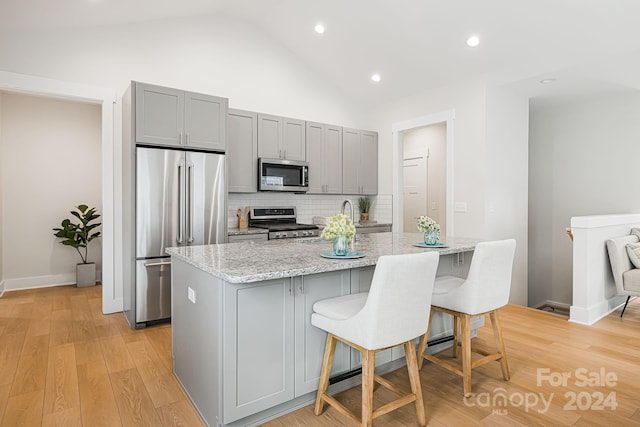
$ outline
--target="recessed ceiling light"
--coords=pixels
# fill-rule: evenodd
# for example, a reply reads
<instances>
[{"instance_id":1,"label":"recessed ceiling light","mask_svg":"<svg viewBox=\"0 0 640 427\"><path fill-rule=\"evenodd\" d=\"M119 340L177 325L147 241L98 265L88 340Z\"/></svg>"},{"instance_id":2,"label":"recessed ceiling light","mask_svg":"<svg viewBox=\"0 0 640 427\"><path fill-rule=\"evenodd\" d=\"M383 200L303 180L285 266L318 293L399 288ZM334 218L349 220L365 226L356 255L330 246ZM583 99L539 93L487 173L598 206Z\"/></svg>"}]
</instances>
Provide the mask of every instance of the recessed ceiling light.
<instances>
[{"instance_id":1,"label":"recessed ceiling light","mask_svg":"<svg viewBox=\"0 0 640 427\"><path fill-rule=\"evenodd\" d=\"M325 28L323 24L321 23L319 23L315 25L314 30L319 34L324 34L325 30Z\"/></svg>"},{"instance_id":2,"label":"recessed ceiling light","mask_svg":"<svg viewBox=\"0 0 640 427\"><path fill-rule=\"evenodd\" d=\"M377 83L381 81L381 77L380 74L376 73L372 75L371 78L372 81Z\"/></svg>"},{"instance_id":3,"label":"recessed ceiling light","mask_svg":"<svg viewBox=\"0 0 640 427\"><path fill-rule=\"evenodd\" d=\"M555 78L547 78L540 80L540 83L543 84L548 84L556 82L558 80Z\"/></svg>"},{"instance_id":4,"label":"recessed ceiling light","mask_svg":"<svg viewBox=\"0 0 640 427\"><path fill-rule=\"evenodd\" d=\"M467 40L467 45L471 47L475 47L479 45L480 41L478 37L478 36L473 35L475 36L470 36Z\"/></svg>"}]
</instances>

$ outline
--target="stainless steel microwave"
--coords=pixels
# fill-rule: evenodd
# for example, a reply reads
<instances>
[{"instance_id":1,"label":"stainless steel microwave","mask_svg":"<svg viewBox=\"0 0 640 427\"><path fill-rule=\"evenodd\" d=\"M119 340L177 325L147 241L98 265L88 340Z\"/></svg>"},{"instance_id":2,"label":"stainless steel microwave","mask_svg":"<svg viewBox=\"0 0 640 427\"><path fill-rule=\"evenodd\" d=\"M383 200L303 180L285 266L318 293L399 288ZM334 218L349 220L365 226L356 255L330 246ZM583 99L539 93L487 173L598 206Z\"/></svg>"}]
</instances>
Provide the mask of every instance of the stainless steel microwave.
<instances>
[{"instance_id":1,"label":"stainless steel microwave","mask_svg":"<svg viewBox=\"0 0 640 427\"><path fill-rule=\"evenodd\" d=\"M278 191L303 193L308 191L308 163L300 161L278 159L260 158L258 162L258 176L259 178L258 187L260 191Z\"/></svg>"}]
</instances>

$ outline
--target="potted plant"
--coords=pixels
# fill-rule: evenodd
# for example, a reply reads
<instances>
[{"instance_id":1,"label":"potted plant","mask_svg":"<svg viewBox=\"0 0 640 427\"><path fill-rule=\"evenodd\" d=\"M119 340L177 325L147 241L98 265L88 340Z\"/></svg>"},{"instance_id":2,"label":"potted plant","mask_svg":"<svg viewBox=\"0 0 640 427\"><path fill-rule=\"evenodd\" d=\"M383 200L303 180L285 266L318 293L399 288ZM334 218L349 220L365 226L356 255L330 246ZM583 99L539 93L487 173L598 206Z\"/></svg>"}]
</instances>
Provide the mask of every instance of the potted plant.
<instances>
[{"instance_id":1,"label":"potted plant","mask_svg":"<svg viewBox=\"0 0 640 427\"><path fill-rule=\"evenodd\" d=\"M60 243L66 246L71 246L77 251L80 256L82 263L77 264L76 271L76 282L78 287L94 286L96 282L95 277L95 262L87 262L88 256L88 245L91 241L100 236L101 232L94 230L102 224L93 222L101 216L96 213L96 208L91 208L83 204L76 207L76 209L69 212L80 221L76 224L70 219L64 219L61 223L61 227L53 228L55 236L62 239Z\"/></svg>"},{"instance_id":2,"label":"potted plant","mask_svg":"<svg viewBox=\"0 0 640 427\"><path fill-rule=\"evenodd\" d=\"M369 213L371 206L371 200L368 196L364 196L359 198L360 222L365 222L369 220Z\"/></svg>"},{"instance_id":3,"label":"potted plant","mask_svg":"<svg viewBox=\"0 0 640 427\"><path fill-rule=\"evenodd\" d=\"M349 243L355 235L356 231L355 226L350 217L344 214L336 214L329 219L321 234L321 238L327 240L333 240L333 254L339 256L346 256L349 249Z\"/></svg>"}]
</instances>

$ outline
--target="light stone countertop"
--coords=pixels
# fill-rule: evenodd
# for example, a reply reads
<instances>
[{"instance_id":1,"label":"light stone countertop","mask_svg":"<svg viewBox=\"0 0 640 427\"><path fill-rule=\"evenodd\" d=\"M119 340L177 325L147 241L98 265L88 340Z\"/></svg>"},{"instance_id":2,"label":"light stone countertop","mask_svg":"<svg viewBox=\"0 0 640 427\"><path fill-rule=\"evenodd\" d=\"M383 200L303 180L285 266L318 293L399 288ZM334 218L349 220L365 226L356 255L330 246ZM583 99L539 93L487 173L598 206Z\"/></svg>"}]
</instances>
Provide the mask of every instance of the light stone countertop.
<instances>
[{"instance_id":1,"label":"light stone countertop","mask_svg":"<svg viewBox=\"0 0 640 427\"><path fill-rule=\"evenodd\" d=\"M423 233L392 233L388 232L361 235L357 236L354 250L365 253L364 258L350 259L332 259L320 257L320 253L332 251L332 242L317 238L274 240L263 242L247 242L227 244L167 248L166 253L214 276L231 283L248 283L286 277L291 277L375 265L380 255L419 253L425 251L439 251L441 255L472 251L480 240L463 238L448 237L441 241L449 246L441 249L414 247L414 243L423 242Z\"/></svg>"}]
</instances>

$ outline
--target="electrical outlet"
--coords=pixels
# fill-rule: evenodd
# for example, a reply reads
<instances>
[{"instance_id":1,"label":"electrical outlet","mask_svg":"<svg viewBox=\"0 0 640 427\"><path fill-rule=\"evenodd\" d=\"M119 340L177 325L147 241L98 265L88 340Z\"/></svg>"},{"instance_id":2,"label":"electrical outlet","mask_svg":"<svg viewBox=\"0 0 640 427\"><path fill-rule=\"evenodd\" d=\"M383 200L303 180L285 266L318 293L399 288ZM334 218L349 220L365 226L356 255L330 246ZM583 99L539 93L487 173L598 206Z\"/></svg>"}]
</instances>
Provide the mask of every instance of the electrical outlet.
<instances>
[{"instance_id":1,"label":"electrical outlet","mask_svg":"<svg viewBox=\"0 0 640 427\"><path fill-rule=\"evenodd\" d=\"M194 305L196 302L196 294L195 290L190 287L188 287L188 298Z\"/></svg>"},{"instance_id":2,"label":"electrical outlet","mask_svg":"<svg viewBox=\"0 0 640 427\"><path fill-rule=\"evenodd\" d=\"M454 211L460 213L466 213L467 211L467 206L466 202L456 202L454 207Z\"/></svg>"}]
</instances>

